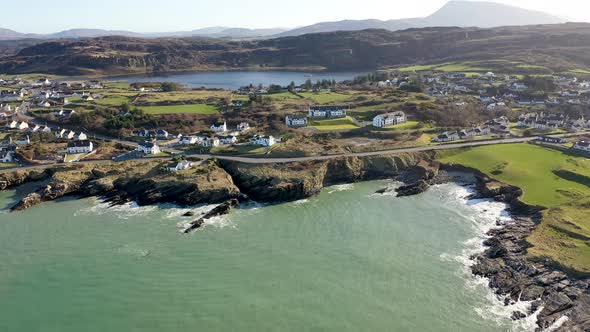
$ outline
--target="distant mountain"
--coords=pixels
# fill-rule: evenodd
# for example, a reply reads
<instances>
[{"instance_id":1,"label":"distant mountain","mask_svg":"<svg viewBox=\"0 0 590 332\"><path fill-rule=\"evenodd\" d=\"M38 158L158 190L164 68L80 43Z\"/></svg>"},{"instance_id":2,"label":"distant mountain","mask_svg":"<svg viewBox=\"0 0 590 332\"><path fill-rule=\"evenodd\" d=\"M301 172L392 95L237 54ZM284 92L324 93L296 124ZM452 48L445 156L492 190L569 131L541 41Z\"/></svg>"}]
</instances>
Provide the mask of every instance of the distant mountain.
<instances>
[{"instance_id":1,"label":"distant mountain","mask_svg":"<svg viewBox=\"0 0 590 332\"><path fill-rule=\"evenodd\" d=\"M457 26L462 27L479 27L484 28L504 26L512 26L542 24L550 24L565 23L564 19L548 14L507 5L491 2L453 0L449 2L434 14L424 18L415 18L383 21L379 20L347 20L335 22L324 22L287 31L278 35L279 37L290 36L295 36L312 33L339 31L355 31L367 29L384 29L394 31L412 28Z\"/></svg>"},{"instance_id":2,"label":"distant mountain","mask_svg":"<svg viewBox=\"0 0 590 332\"><path fill-rule=\"evenodd\" d=\"M360 20L346 20L334 22L324 22L290 30L278 28L270 29L251 29L235 27L211 27L187 31L156 33L139 33L127 31L92 29L73 29L51 34L27 34L5 29L0 29L0 40L32 39L70 39L91 38L115 36L153 38L172 37L197 37L235 39L249 39L275 37L297 36L305 34L340 31L358 31L368 29L381 29L395 31L411 28L438 27L474 27L487 28L491 27L565 23L565 20L549 14L491 2L452 0L432 15L424 18L414 18L383 21L374 19Z\"/></svg>"},{"instance_id":3,"label":"distant mountain","mask_svg":"<svg viewBox=\"0 0 590 332\"><path fill-rule=\"evenodd\" d=\"M218 38L260 38L275 35L286 31L287 29L276 28L264 29L252 29L224 27L210 27L208 28L198 29L190 31L168 32L162 33L138 33L129 31L115 30L91 29L72 29L50 34L26 34L7 29L0 29L0 40L37 39L69 39L92 38L111 36L138 37L147 38L176 37L195 37Z\"/></svg>"},{"instance_id":4,"label":"distant mountain","mask_svg":"<svg viewBox=\"0 0 590 332\"><path fill-rule=\"evenodd\" d=\"M588 68L590 64L590 24L580 23L505 27L483 29L479 28L439 27L393 31L383 30L341 31L280 38L251 40L246 42L207 38L139 38L115 36L77 40L56 40L22 47L18 53L0 58L0 73L16 74L44 72L52 74L77 76L200 70L216 70L263 68L323 68L334 71L343 70L358 71L397 67L412 64L446 63L476 61L481 68L495 68L494 71L508 72L503 70L514 63L534 63L546 73L567 71L573 68Z\"/></svg>"}]
</instances>

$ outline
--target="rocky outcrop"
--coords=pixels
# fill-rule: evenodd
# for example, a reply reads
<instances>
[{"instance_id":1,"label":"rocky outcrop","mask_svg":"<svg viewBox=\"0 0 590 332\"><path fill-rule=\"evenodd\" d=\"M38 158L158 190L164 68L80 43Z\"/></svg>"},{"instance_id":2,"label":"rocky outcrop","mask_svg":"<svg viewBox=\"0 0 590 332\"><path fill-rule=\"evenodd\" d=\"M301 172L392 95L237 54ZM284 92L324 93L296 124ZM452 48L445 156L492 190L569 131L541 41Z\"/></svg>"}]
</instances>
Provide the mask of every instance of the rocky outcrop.
<instances>
[{"instance_id":1,"label":"rocky outcrop","mask_svg":"<svg viewBox=\"0 0 590 332\"><path fill-rule=\"evenodd\" d=\"M423 160L429 160L433 155L426 153L410 153L390 156L348 157L330 160L280 164L248 164L221 160L220 165L231 175L235 183L241 191L257 201L264 202L279 202L292 201L307 198L318 194L325 186L362 181L393 178L415 166Z\"/></svg>"},{"instance_id":2,"label":"rocky outcrop","mask_svg":"<svg viewBox=\"0 0 590 332\"><path fill-rule=\"evenodd\" d=\"M18 171L8 172L0 174L0 190L4 190L19 186L23 184L31 182L42 181L50 177L53 173L53 169L49 169L45 170L38 170Z\"/></svg>"},{"instance_id":3,"label":"rocky outcrop","mask_svg":"<svg viewBox=\"0 0 590 332\"><path fill-rule=\"evenodd\" d=\"M512 319L520 319L540 309L537 319L539 330L547 329L563 317L568 318L558 330L563 331L590 331L590 291L588 281L580 280L570 277L547 261L530 259L525 255L529 245L526 240L541 220L541 207L527 205L519 200L523 190L489 178L476 172L476 193L472 198L490 198L507 204L514 220L501 225L504 226L489 232L490 238L483 243L487 248L483 254L474 257L475 263L472 267L472 272L476 275L488 278L490 287L500 296L504 297L507 304L519 301L534 301L530 313L514 312Z\"/></svg>"},{"instance_id":4,"label":"rocky outcrop","mask_svg":"<svg viewBox=\"0 0 590 332\"><path fill-rule=\"evenodd\" d=\"M215 217L228 214L233 208L237 207L240 203L238 199L232 199L216 207L207 213L202 217L190 223L188 227L182 232L187 234L192 232L202 227L205 222L210 219Z\"/></svg>"}]
</instances>

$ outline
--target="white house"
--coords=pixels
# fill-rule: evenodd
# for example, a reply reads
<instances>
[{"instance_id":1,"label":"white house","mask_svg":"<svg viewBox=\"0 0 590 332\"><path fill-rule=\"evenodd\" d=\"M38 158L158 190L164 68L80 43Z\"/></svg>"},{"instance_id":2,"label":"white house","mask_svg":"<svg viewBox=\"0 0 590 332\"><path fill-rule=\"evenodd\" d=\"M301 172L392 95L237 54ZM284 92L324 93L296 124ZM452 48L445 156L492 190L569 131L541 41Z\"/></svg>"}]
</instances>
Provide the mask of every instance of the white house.
<instances>
[{"instance_id":1,"label":"white house","mask_svg":"<svg viewBox=\"0 0 590 332\"><path fill-rule=\"evenodd\" d=\"M27 123L23 121L21 122L19 122L16 128L17 129L23 131L28 129L29 127L28 123Z\"/></svg>"},{"instance_id":2,"label":"white house","mask_svg":"<svg viewBox=\"0 0 590 332\"><path fill-rule=\"evenodd\" d=\"M76 154L89 153L93 151L94 147L92 142L87 140L76 140L78 141L73 141L68 143L67 150L68 154Z\"/></svg>"},{"instance_id":3,"label":"white house","mask_svg":"<svg viewBox=\"0 0 590 332\"><path fill-rule=\"evenodd\" d=\"M54 112L54 115L61 117L68 117L76 113L75 110L63 110L64 109Z\"/></svg>"},{"instance_id":4,"label":"white house","mask_svg":"<svg viewBox=\"0 0 590 332\"><path fill-rule=\"evenodd\" d=\"M74 135L73 139L77 141L82 141L87 140L87 135L85 133L81 132L79 133Z\"/></svg>"},{"instance_id":5,"label":"white house","mask_svg":"<svg viewBox=\"0 0 590 332\"><path fill-rule=\"evenodd\" d=\"M36 106L40 107L45 108L51 107L51 105L48 101L44 100L46 101L42 101Z\"/></svg>"},{"instance_id":6,"label":"white house","mask_svg":"<svg viewBox=\"0 0 590 332\"><path fill-rule=\"evenodd\" d=\"M579 141L581 142L577 142L574 146L574 149L581 150L581 151L590 152L590 142L586 141Z\"/></svg>"},{"instance_id":7,"label":"white house","mask_svg":"<svg viewBox=\"0 0 590 332\"><path fill-rule=\"evenodd\" d=\"M246 131L250 129L250 127L249 123L245 122L243 122L237 125L237 130L238 132L242 132Z\"/></svg>"},{"instance_id":8,"label":"white house","mask_svg":"<svg viewBox=\"0 0 590 332\"><path fill-rule=\"evenodd\" d=\"M214 132L218 133L227 132L227 124L225 121L222 123L217 123L217 122L211 125L210 129Z\"/></svg>"},{"instance_id":9,"label":"white house","mask_svg":"<svg viewBox=\"0 0 590 332\"><path fill-rule=\"evenodd\" d=\"M7 128L12 129L16 129L18 125L18 122L16 121L11 121L6 124L6 125Z\"/></svg>"},{"instance_id":10,"label":"white house","mask_svg":"<svg viewBox=\"0 0 590 332\"><path fill-rule=\"evenodd\" d=\"M483 127L479 127L475 128L476 137L477 136L482 136L489 135L491 132L491 130L489 126L481 126Z\"/></svg>"},{"instance_id":11,"label":"white house","mask_svg":"<svg viewBox=\"0 0 590 332\"><path fill-rule=\"evenodd\" d=\"M226 135L228 136L220 136L216 137L219 139L220 144L225 145L232 145L236 143L237 141L237 140L236 136L230 135Z\"/></svg>"},{"instance_id":12,"label":"white house","mask_svg":"<svg viewBox=\"0 0 590 332\"><path fill-rule=\"evenodd\" d=\"M462 130L458 133L460 138L463 139L468 139L473 138L477 136L477 132L473 129L466 129Z\"/></svg>"},{"instance_id":13,"label":"white house","mask_svg":"<svg viewBox=\"0 0 590 332\"><path fill-rule=\"evenodd\" d=\"M373 119L373 126L381 128L395 125L405 123L407 120L405 113L401 111L397 111L399 112L394 112L378 115Z\"/></svg>"},{"instance_id":14,"label":"white house","mask_svg":"<svg viewBox=\"0 0 590 332\"><path fill-rule=\"evenodd\" d=\"M524 91L528 90L528 86L522 83L514 82L510 87L511 90L514 91Z\"/></svg>"},{"instance_id":15,"label":"white house","mask_svg":"<svg viewBox=\"0 0 590 332\"><path fill-rule=\"evenodd\" d=\"M33 133L37 132L41 130L41 127L39 125L35 124L34 126L29 128L29 132Z\"/></svg>"},{"instance_id":16,"label":"white house","mask_svg":"<svg viewBox=\"0 0 590 332\"><path fill-rule=\"evenodd\" d=\"M285 119L285 124L289 127L295 128L302 127L306 127L308 123L307 117L303 116L293 115L287 115Z\"/></svg>"},{"instance_id":17,"label":"white house","mask_svg":"<svg viewBox=\"0 0 590 332\"><path fill-rule=\"evenodd\" d=\"M348 106L314 106L309 108L308 113L309 117L314 118L344 118L347 114Z\"/></svg>"},{"instance_id":18,"label":"white house","mask_svg":"<svg viewBox=\"0 0 590 332\"><path fill-rule=\"evenodd\" d=\"M442 134L437 136L434 140L436 142L446 142L453 141L461 139L460 138L459 134L456 132L445 132Z\"/></svg>"},{"instance_id":19,"label":"white house","mask_svg":"<svg viewBox=\"0 0 590 332\"><path fill-rule=\"evenodd\" d=\"M179 140L179 144L184 145L192 145L196 144L199 140L198 137L194 136L184 136Z\"/></svg>"},{"instance_id":20,"label":"white house","mask_svg":"<svg viewBox=\"0 0 590 332\"><path fill-rule=\"evenodd\" d=\"M10 151L0 151L0 162L5 163L12 163L14 160L14 152Z\"/></svg>"},{"instance_id":21,"label":"white house","mask_svg":"<svg viewBox=\"0 0 590 332\"><path fill-rule=\"evenodd\" d=\"M168 165L168 170L172 172L176 172L189 169L192 167L192 163L188 161L184 160L181 161L172 163Z\"/></svg>"},{"instance_id":22,"label":"white house","mask_svg":"<svg viewBox=\"0 0 590 332\"><path fill-rule=\"evenodd\" d=\"M220 145L220 141L219 138L215 137L212 137L204 136L199 138L199 143L201 146L206 148L217 147Z\"/></svg>"},{"instance_id":23,"label":"white house","mask_svg":"<svg viewBox=\"0 0 590 332\"><path fill-rule=\"evenodd\" d=\"M158 145L154 142L153 142L145 141L147 142L140 143L137 150L147 155L152 155L161 153L161 151Z\"/></svg>"},{"instance_id":24,"label":"white house","mask_svg":"<svg viewBox=\"0 0 590 332\"><path fill-rule=\"evenodd\" d=\"M272 136L260 136L256 135L254 138L253 144L256 145L267 147L270 147L276 144L276 141L274 137Z\"/></svg>"}]
</instances>

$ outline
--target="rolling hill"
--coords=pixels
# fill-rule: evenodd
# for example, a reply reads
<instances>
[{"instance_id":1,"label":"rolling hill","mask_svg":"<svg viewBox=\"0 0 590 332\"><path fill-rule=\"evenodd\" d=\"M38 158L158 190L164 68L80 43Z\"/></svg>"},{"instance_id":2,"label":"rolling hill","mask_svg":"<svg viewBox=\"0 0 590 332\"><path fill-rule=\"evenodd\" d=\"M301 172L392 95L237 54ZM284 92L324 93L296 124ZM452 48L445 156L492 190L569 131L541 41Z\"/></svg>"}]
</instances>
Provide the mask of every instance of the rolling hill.
<instances>
[{"instance_id":1,"label":"rolling hill","mask_svg":"<svg viewBox=\"0 0 590 332\"><path fill-rule=\"evenodd\" d=\"M15 55L0 58L0 73L26 73L41 72L65 75L99 75L194 70L214 70L264 68L277 68L288 69L305 67L324 68L331 70L364 70L395 67L407 64L452 62L474 60L491 63L520 61L556 71L590 67L590 24L583 23L569 24L505 27L484 29L449 27L410 29L394 32L386 30L371 30L320 33L264 40L234 41L215 39L189 38L160 38L154 39L123 37L103 37L91 39L51 41L24 48Z\"/></svg>"}]
</instances>

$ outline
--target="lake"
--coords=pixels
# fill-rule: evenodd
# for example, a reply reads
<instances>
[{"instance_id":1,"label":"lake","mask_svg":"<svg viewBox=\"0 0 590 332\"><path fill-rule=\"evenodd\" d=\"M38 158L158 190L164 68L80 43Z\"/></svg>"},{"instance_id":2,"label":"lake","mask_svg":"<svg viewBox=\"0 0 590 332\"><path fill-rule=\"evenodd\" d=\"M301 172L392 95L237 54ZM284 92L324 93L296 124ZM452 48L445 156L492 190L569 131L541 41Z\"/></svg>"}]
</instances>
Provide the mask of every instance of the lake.
<instances>
[{"instance_id":1,"label":"lake","mask_svg":"<svg viewBox=\"0 0 590 332\"><path fill-rule=\"evenodd\" d=\"M172 73L141 75L121 76L106 78L103 80L112 81L126 81L130 83L143 82L175 82L184 84L189 88L198 88L203 87L210 88L235 89L252 84L256 86L260 84L267 86L271 84L286 86L293 82L298 85L302 84L310 78L313 82L326 79L339 81L349 80L365 73L359 72L310 72L288 71L221 71L219 72L201 72L179 73Z\"/></svg>"},{"instance_id":2,"label":"lake","mask_svg":"<svg viewBox=\"0 0 590 332\"><path fill-rule=\"evenodd\" d=\"M523 302L506 308L486 286L486 280L473 277L469 271L469 256L481 250L485 234L499 218L507 218L503 204L485 201L466 201L471 190L454 184L439 185L420 196L403 198L372 194L392 182L378 181L326 188L317 198L279 205L253 205L236 210L229 215L211 220L198 232L188 235L179 234L179 227L192 219L181 216L190 209L171 206L138 207L131 205L109 208L95 199L65 200L45 204L20 213L11 214L5 208L0 214L0 332L181 331L463 331L467 332L524 331L534 329L534 318L515 323L508 318L513 310L526 310ZM0 192L0 204L7 208L19 198L19 192ZM197 214L211 207L194 207Z\"/></svg>"}]
</instances>

